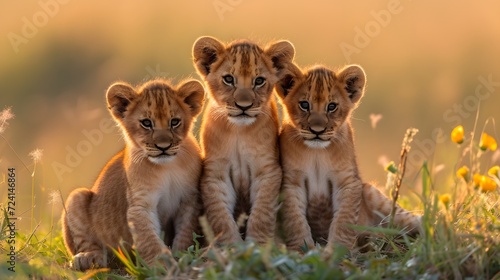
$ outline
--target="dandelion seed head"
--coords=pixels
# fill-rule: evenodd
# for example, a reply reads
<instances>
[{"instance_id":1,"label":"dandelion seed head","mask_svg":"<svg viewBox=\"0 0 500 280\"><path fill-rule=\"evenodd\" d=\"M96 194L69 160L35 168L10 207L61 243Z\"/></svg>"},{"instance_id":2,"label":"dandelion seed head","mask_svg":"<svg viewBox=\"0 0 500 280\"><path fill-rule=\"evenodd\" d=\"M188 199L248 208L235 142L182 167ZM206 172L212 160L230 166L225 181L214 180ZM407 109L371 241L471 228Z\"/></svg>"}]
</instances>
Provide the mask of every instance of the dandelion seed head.
<instances>
[{"instance_id":1,"label":"dandelion seed head","mask_svg":"<svg viewBox=\"0 0 500 280\"><path fill-rule=\"evenodd\" d=\"M30 156L35 163L41 161L41 159L43 155L43 150L38 148L30 152L29 156Z\"/></svg>"},{"instance_id":2,"label":"dandelion seed head","mask_svg":"<svg viewBox=\"0 0 500 280\"><path fill-rule=\"evenodd\" d=\"M62 203L61 197L58 191L54 190L50 192L49 197L49 204L53 204L54 205Z\"/></svg>"},{"instance_id":3,"label":"dandelion seed head","mask_svg":"<svg viewBox=\"0 0 500 280\"><path fill-rule=\"evenodd\" d=\"M8 125L8 121L14 118L15 116L12 112L11 107L7 107L0 112L0 134L3 133Z\"/></svg>"},{"instance_id":4,"label":"dandelion seed head","mask_svg":"<svg viewBox=\"0 0 500 280\"><path fill-rule=\"evenodd\" d=\"M12 112L11 107L8 107L6 108L0 112L0 120L1 122L5 122L9 120L14 118L15 115Z\"/></svg>"}]
</instances>

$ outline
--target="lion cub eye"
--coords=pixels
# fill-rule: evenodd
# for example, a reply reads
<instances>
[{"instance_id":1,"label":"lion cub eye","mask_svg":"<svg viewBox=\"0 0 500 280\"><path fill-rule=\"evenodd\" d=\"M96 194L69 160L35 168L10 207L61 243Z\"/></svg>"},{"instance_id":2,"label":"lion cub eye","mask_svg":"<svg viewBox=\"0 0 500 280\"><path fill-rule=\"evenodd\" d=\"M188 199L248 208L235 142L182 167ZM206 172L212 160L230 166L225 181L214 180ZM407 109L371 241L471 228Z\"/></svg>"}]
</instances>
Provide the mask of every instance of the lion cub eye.
<instances>
[{"instance_id":1,"label":"lion cub eye","mask_svg":"<svg viewBox=\"0 0 500 280\"><path fill-rule=\"evenodd\" d=\"M234 77L232 75L228 74L222 77L223 81L226 85L233 86L234 84Z\"/></svg>"},{"instance_id":2,"label":"lion cub eye","mask_svg":"<svg viewBox=\"0 0 500 280\"><path fill-rule=\"evenodd\" d=\"M254 86L257 88L261 87L266 83L266 79L262 77L256 77L254 81Z\"/></svg>"},{"instance_id":3,"label":"lion cub eye","mask_svg":"<svg viewBox=\"0 0 500 280\"><path fill-rule=\"evenodd\" d=\"M171 118L170 124L171 128L175 128L179 126L181 122L182 121L178 118L173 118L172 120Z\"/></svg>"},{"instance_id":4,"label":"lion cub eye","mask_svg":"<svg viewBox=\"0 0 500 280\"><path fill-rule=\"evenodd\" d=\"M338 107L338 104L331 102L333 103L329 103L327 107L327 111L330 113L336 111Z\"/></svg>"},{"instance_id":5,"label":"lion cub eye","mask_svg":"<svg viewBox=\"0 0 500 280\"><path fill-rule=\"evenodd\" d=\"M153 128L153 124L151 120L146 118L147 119L140 120L141 126L146 129L151 129Z\"/></svg>"},{"instance_id":6,"label":"lion cub eye","mask_svg":"<svg viewBox=\"0 0 500 280\"><path fill-rule=\"evenodd\" d=\"M299 105L300 109L301 109L306 112L308 112L310 108L310 106L308 101L299 101Z\"/></svg>"}]
</instances>

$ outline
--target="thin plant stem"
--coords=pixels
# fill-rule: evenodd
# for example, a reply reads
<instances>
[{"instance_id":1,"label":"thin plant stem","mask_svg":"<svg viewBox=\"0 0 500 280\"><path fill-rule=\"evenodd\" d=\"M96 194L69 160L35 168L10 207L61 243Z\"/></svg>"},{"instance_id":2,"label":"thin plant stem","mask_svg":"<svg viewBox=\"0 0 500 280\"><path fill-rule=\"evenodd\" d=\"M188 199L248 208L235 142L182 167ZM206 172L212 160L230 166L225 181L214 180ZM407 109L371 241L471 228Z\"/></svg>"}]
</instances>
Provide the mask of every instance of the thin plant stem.
<instances>
[{"instance_id":1,"label":"thin plant stem","mask_svg":"<svg viewBox=\"0 0 500 280\"><path fill-rule=\"evenodd\" d=\"M399 197L399 193L405 173L406 169L407 156L411 148L410 144L413 140L413 138L418 131L417 129L413 128L409 128L406 132L405 137L403 141L400 160L399 166L394 188L392 194L393 201L392 202L392 207L390 217L390 222L389 224L391 228L394 223L394 219L396 211L397 201Z\"/></svg>"},{"instance_id":2,"label":"thin plant stem","mask_svg":"<svg viewBox=\"0 0 500 280\"><path fill-rule=\"evenodd\" d=\"M30 172L29 168L27 166L20 157L15 150L7 140L5 137L0 134L0 137L6 142L9 147L14 153L17 158L22 164L26 169L29 173Z\"/></svg>"},{"instance_id":3,"label":"thin plant stem","mask_svg":"<svg viewBox=\"0 0 500 280\"><path fill-rule=\"evenodd\" d=\"M31 226L30 231L33 231L34 214L35 202L35 181L36 163L36 159L34 162L34 166L33 171L31 177L32 190L31 195L32 193L31 213L31 220L30 224Z\"/></svg>"}]
</instances>

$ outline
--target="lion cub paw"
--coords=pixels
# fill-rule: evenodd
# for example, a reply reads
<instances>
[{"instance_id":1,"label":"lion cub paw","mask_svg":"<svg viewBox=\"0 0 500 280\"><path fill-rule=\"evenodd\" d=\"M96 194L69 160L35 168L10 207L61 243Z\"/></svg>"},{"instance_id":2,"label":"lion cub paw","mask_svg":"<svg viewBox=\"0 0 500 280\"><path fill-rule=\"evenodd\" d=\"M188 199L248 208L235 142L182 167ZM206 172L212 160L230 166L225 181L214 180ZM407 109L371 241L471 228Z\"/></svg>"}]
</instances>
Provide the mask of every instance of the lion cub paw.
<instances>
[{"instance_id":1,"label":"lion cub paw","mask_svg":"<svg viewBox=\"0 0 500 280\"><path fill-rule=\"evenodd\" d=\"M85 271L92 268L100 268L105 267L107 266L106 255L107 254L102 251L92 251L88 252L83 252L76 254L73 258L73 263L72 267L77 270L81 271Z\"/></svg>"}]
</instances>

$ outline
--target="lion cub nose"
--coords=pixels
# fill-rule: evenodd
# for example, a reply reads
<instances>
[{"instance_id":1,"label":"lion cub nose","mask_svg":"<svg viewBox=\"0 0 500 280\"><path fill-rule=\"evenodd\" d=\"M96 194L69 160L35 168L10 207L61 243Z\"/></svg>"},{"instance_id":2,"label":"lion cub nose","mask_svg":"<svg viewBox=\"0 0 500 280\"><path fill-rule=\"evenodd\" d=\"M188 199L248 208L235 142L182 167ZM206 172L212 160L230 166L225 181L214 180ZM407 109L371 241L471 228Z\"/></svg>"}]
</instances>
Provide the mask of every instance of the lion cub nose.
<instances>
[{"instance_id":1,"label":"lion cub nose","mask_svg":"<svg viewBox=\"0 0 500 280\"><path fill-rule=\"evenodd\" d=\"M311 126L310 129L311 132L317 135L323 133L325 130L326 129L322 126Z\"/></svg>"},{"instance_id":2,"label":"lion cub nose","mask_svg":"<svg viewBox=\"0 0 500 280\"><path fill-rule=\"evenodd\" d=\"M237 107L243 111L248 110L246 109L252 108L250 107L254 104L250 102L235 102L236 107Z\"/></svg>"},{"instance_id":3,"label":"lion cub nose","mask_svg":"<svg viewBox=\"0 0 500 280\"><path fill-rule=\"evenodd\" d=\"M234 96L235 106L244 111L250 108L253 104L253 96L252 92L246 89L240 89L235 92Z\"/></svg>"},{"instance_id":4,"label":"lion cub nose","mask_svg":"<svg viewBox=\"0 0 500 280\"><path fill-rule=\"evenodd\" d=\"M157 143L159 144L155 144L155 147L163 152L167 150L171 147L172 144L170 143Z\"/></svg>"}]
</instances>

